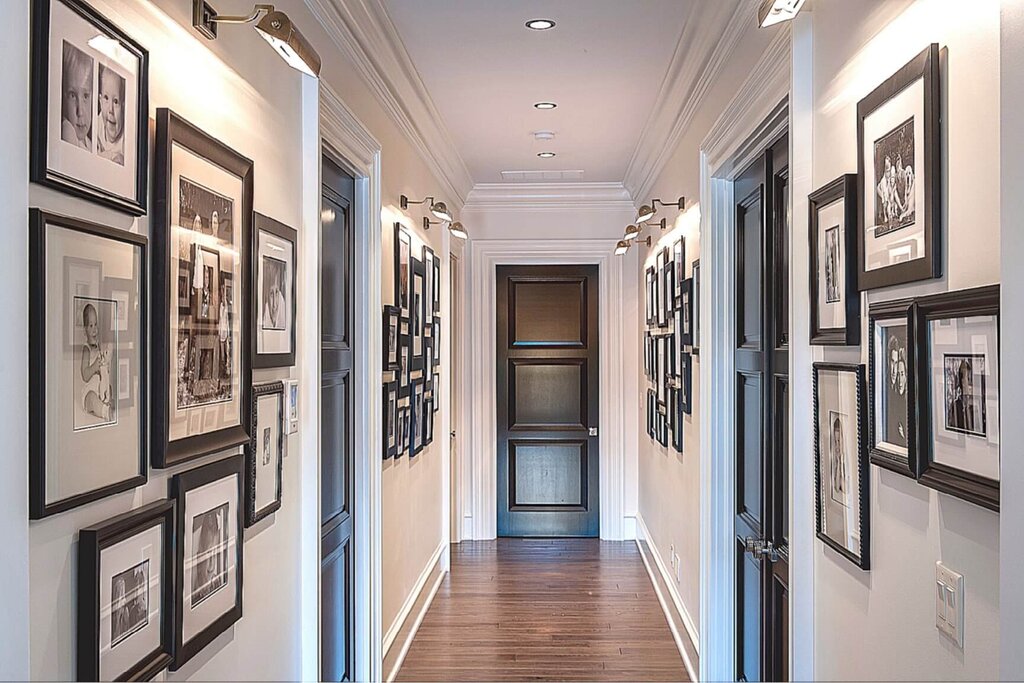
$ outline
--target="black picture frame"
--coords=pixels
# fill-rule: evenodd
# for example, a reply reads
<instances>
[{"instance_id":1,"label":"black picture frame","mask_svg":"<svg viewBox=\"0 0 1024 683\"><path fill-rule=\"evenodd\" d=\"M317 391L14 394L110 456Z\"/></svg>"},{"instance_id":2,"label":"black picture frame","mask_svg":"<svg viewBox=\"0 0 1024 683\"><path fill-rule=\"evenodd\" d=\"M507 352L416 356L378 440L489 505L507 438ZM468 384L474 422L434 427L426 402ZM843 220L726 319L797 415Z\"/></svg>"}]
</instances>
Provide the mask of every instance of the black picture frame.
<instances>
[{"instance_id":1,"label":"black picture frame","mask_svg":"<svg viewBox=\"0 0 1024 683\"><path fill-rule=\"evenodd\" d=\"M911 297L870 304L868 314L868 396L870 404L868 409L869 459L870 463L913 479L919 477L919 461L917 451L917 400L915 364L915 341L913 307L914 301ZM875 340L875 326L881 321L902 320L906 321L907 337L906 357L907 439L907 456L879 447L877 422L884 416L877 415L876 400L883 388L877 385L876 378L877 363L889 362L888 358L878 358Z\"/></svg>"},{"instance_id":2,"label":"black picture frame","mask_svg":"<svg viewBox=\"0 0 1024 683\"><path fill-rule=\"evenodd\" d=\"M668 327L672 303L668 296L668 283L670 276L668 265L669 251L667 245L659 252L655 287L657 294L657 307L656 314L658 328L664 328Z\"/></svg>"},{"instance_id":3,"label":"black picture frame","mask_svg":"<svg viewBox=\"0 0 1024 683\"><path fill-rule=\"evenodd\" d=\"M1000 285L990 285L976 288L948 292L916 298L913 311L914 324L912 344L915 348L914 368L918 400L916 419L917 433L917 450L919 465L919 482L924 485L996 512L1000 509L1000 485L999 481L934 461L932 442L933 431L931 403L932 394L929 325L930 321L982 316L995 316L998 338L1000 325ZM994 381L1000 381L997 373Z\"/></svg>"},{"instance_id":4,"label":"black picture frame","mask_svg":"<svg viewBox=\"0 0 1024 683\"><path fill-rule=\"evenodd\" d=\"M258 327L262 314L259 308L259 297L256 293L260 291L262 284L259 280L260 270L258 262L252 266L251 298L252 304L251 318L253 325L251 333L252 346L251 351L252 368L263 368L290 367L295 366L296 344L296 319L298 299L297 276L297 263L298 259L297 246L298 235L296 230L268 216L255 212L254 217L253 242L251 247L254 258L259 258L259 234L265 232L291 243L292 249L291 277L289 303L292 313L290 323L290 351L286 353L260 353L257 348Z\"/></svg>"},{"instance_id":5,"label":"black picture frame","mask_svg":"<svg viewBox=\"0 0 1024 683\"><path fill-rule=\"evenodd\" d=\"M151 329L153 353L152 366L151 461L154 468L162 469L245 444L249 440L251 369L252 292L253 162L209 135L168 109L157 109L155 184L155 208L153 219L152 295L162 314L153 316ZM168 394L171 371L176 358L176 350L170 340L170 314L167 302L172 291L177 301L177 278L172 284L168 270L170 257L171 206L173 170L171 164L171 148L177 144L238 178L242 185L239 231L241 282L234 284L238 288L239 342L239 424L210 432L192 435L171 442L169 437L170 403Z\"/></svg>"},{"instance_id":6,"label":"black picture frame","mask_svg":"<svg viewBox=\"0 0 1024 683\"><path fill-rule=\"evenodd\" d=\"M857 254L859 197L857 184L859 176L855 174L844 174L809 195L809 239L811 266L809 270L810 314L810 345L857 346L860 342L861 329L860 310L860 298L857 280L857 267L852 255ZM842 276L845 322L845 327L824 327L820 321L819 298L819 284L825 272L824 264L819 261L819 216L821 209L840 200L844 201L842 247L845 251L845 268Z\"/></svg>"},{"instance_id":7,"label":"black picture frame","mask_svg":"<svg viewBox=\"0 0 1024 683\"><path fill-rule=\"evenodd\" d=\"M30 181L58 190L134 216L146 215L148 198L149 101L148 80L149 53L143 46L83 0L34 0L32 4L31 87L31 128ZM49 47L51 7L54 2L60 2L108 37L119 42L121 47L138 59L139 66L136 120L136 140L135 197L124 197L80 179L48 168L48 143Z\"/></svg>"},{"instance_id":8,"label":"black picture frame","mask_svg":"<svg viewBox=\"0 0 1024 683\"><path fill-rule=\"evenodd\" d=\"M864 427L866 406L865 367L861 364L814 362L813 367L814 453L815 461L815 522L816 536L828 546L863 570L870 570L870 504L867 448L864 436ZM834 371L838 373L855 373L857 416L857 474L859 485L856 503L859 507L860 531L860 549L859 555L852 552L827 535L822 528L822 502L821 498L822 480L819 409L819 375L821 371Z\"/></svg>"},{"instance_id":9,"label":"black picture frame","mask_svg":"<svg viewBox=\"0 0 1024 683\"><path fill-rule=\"evenodd\" d=\"M682 409L682 403L680 399L681 387L670 388L669 412L671 420L671 431L672 433L671 444L674 450L678 453L684 453L684 412Z\"/></svg>"},{"instance_id":10,"label":"black picture frame","mask_svg":"<svg viewBox=\"0 0 1024 683\"><path fill-rule=\"evenodd\" d=\"M400 222L395 222L393 226L393 263L394 271L393 304L399 308L401 318L410 318L410 305L409 296L411 289L411 281L412 275L410 267L412 245L410 232L404 228ZM407 246L406 259L403 263L401 246L404 242ZM403 266L405 275L405 281L403 284Z\"/></svg>"},{"instance_id":11,"label":"black picture frame","mask_svg":"<svg viewBox=\"0 0 1024 683\"><path fill-rule=\"evenodd\" d=\"M284 387L282 381L276 381L253 386L251 393L251 437L245 448L246 469L245 526L250 527L280 509L282 505L283 475L283 463L287 433L286 434L284 417L285 405ZM260 509L256 508L257 462L256 458L260 445L257 431L258 421L258 404L261 397L278 395L278 411L277 420L280 437L276 455L277 460L276 473L276 491L274 501Z\"/></svg>"},{"instance_id":12,"label":"black picture frame","mask_svg":"<svg viewBox=\"0 0 1024 683\"><path fill-rule=\"evenodd\" d=\"M170 498L176 502L176 528L175 569L176 585L174 608L174 657L169 670L174 671L180 668L242 617L244 549L245 464L243 455L235 455L174 475L169 484ZM237 483L237 509L235 513L238 536L234 545L234 564L236 575L236 592L233 607L225 612L187 642L183 642L184 578L185 519L188 512L186 508L186 495L189 491L235 476Z\"/></svg>"},{"instance_id":13,"label":"black picture frame","mask_svg":"<svg viewBox=\"0 0 1024 683\"><path fill-rule=\"evenodd\" d=\"M410 409L409 405L400 405L397 409L396 425L397 443L397 451L394 457L399 458L408 452L409 448L409 443Z\"/></svg>"},{"instance_id":14,"label":"black picture frame","mask_svg":"<svg viewBox=\"0 0 1024 683\"><path fill-rule=\"evenodd\" d=\"M148 239L142 235L32 208L29 213L29 378L29 517L33 520L42 519L145 484L148 480L147 427L149 377L147 363L148 290ZM138 366L139 378L139 456L137 473L126 479L54 502L46 503L47 452L46 431L47 404L46 387L47 376L46 357L47 322L46 298L48 282L46 264L48 224L131 245L139 250L139 284L140 326Z\"/></svg>"},{"instance_id":15,"label":"black picture frame","mask_svg":"<svg viewBox=\"0 0 1024 683\"><path fill-rule=\"evenodd\" d=\"M423 330L424 336L432 336L432 331L429 324L438 310L434 308L436 282L434 282L434 263L436 259L435 251L426 244L423 244L421 250L421 259L423 264L424 274L424 300L423 304L424 326Z\"/></svg>"},{"instance_id":16,"label":"black picture frame","mask_svg":"<svg viewBox=\"0 0 1024 683\"><path fill-rule=\"evenodd\" d=\"M691 355L687 353L680 354L681 367L679 369L679 407L682 413L688 415L692 414L692 359Z\"/></svg>"},{"instance_id":17,"label":"black picture frame","mask_svg":"<svg viewBox=\"0 0 1024 683\"><path fill-rule=\"evenodd\" d=\"M679 299L682 293L681 288L682 283L685 278L686 241L684 236L680 235L678 239L672 244L673 274L672 278L673 284L673 308L679 307Z\"/></svg>"},{"instance_id":18,"label":"black picture frame","mask_svg":"<svg viewBox=\"0 0 1024 683\"><path fill-rule=\"evenodd\" d=\"M400 355L401 346L400 325L400 310L398 306L383 305L383 326L382 330L383 344L383 372L395 372L401 369ZM392 338L391 331L392 327L394 331L394 347L391 342ZM394 354L394 361L390 360Z\"/></svg>"},{"instance_id":19,"label":"black picture frame","mask_svg":"<svg viewBox=\"0 0 1024 683\"><path fill-rule=\"evenodd\" d=\"M386 460L397 456L399 448L399 435L397 422L398 416L397 406L398 392L398 381L383 382L382 447L382 459ZM394 443L389 445L389 435L394 433Z\"/></svg>"},{"instance_id":20,"label":"black picture frame","mask_svg":"<svg viewBox=\"0 0 1024 683\"><path fill-rule=\"evenodd\" d=\"M655 306L656 302L655 279L655 267L649 266L645 271L645 287L646 295L645 299L646 307L646 314L645 318L647 326L654 326L656 322Z\"/></svg>"},{"instance_id":21,"label":"black picture frame","mask_svg":"<svg viewBox=\"0 0 1024 683\"><path fill-rule=\"evenodd\" d=\"M686 278L679 285L680 290L679 297L679 318L681 327L677 332L679 336L680 344L685 347L692 347L693 341L693 282L692 278Z\"/></svg>"},{"instance_id":22,"label":"black picture frame","mask_svg":"<svg viewBox=\"0 0 1024 683\"><path fill-rule=\"evenodd\" d=\"M400 318L398 335L399 343L398 351L399 367L396 373L396 378L399 383L399 398L408 398L410 394L411 374L410 360L411 354L411 324L409 320Z\"/></svg>"},{"instance_id":23,"label":"black picture frame","mask_svg":"<svg viewBox=\"0 0 1024 683\"><path fill-rule=\"evenodd\" d=\"M441 298L440 294L441 284L441 260L435 253L432 264L433 270L432 286L433 302L433 311L435 315L435 319L439 316L441 309Z\"/></svg>"},{"instance_id":24,"label":"black picture frame","mask_svg":"<svg viewBox=\"0 0 1024 683\"><path fill-rule=\"evenodd\" d=\"M410 281L412 288L410 294L410 330L411 368L413 372L424 370L425 364L426 346L424 342L425 338L424 300L425 292L425 264L418 259L412 258L412 277ZM418 299L415 292L417 279L421 280L420 293ZM415 353L415 344L418 338L420 345L420 353Z\"/></svg>"},{"instance_id":25,"label":"black picture frame","mask_svg":"<svg viewBox=\"0 0 1024 683\"><path fill-rule=\"evenodd\" d=\"M113 680L150 680L171 664L173 652L173 631L176 582L174 578L174 550L176 546L176 503L172 500L161 500L80 530L78 536L76 681L101 681L100 663L101 623L104 608L100 603L101 556L104 549L129 539L158 525L163 525L162 561L159 566L162 580L161 603L160 646L135 663Z\"/></svg>"},{"instance_id":26,"label":"black picture frame","mask_svg":"<svg viewBox=\"0 0 1024 683\"><path fill-rule=\"evenodd\" d=\"M938 43L933 43L857 103L857 140L858 158L857 195L859 203L867 201L865 190L866 161L864 157L865 119L919 79L923 79L923 153L925 178L922 184L919 171L915 182L921 183L924 191L923 222L924 246L922 258L907 261L872 270L866 270L866 248L865 239L868 216L863 206L859 207L857 228L858 288L862 291L940 277L942 273L941 217L942 205L942 158L940 50Z\"/></svg>"},{"instance_id":27,"label":"black picture frame","mask_svg":"<svg viewBox=\"0 0 1024 683\"><path fill-rule=\"evenodd\" d=\"M434 346L434 353L433 357L432 368L440 367L441 341L441 319L439 315L435 315L432 322L432 327L433 331L432 336L432 342Z\"/></svg>"},{"instance_id":28,"label":"black picture frame","mask_svg":"<svg viewBox=\"0 0 1024 683\"><path fill-rule=\"evenodd\" d=\"M409 452L411 457L417 456L423 449L425 445L422 440L422 422L424 419L424 385L422 379L416 379L411 382L411 391L409 405L410 422L409 435Z\"/></svg>"},{"instance_id":29,"label":"black picture frame","mask_svg":"<svg viewBox=\"0 0 1024 683\"><path fill-rule=\"evenodd\" d=\"M691 352L694 355L699 355L700 349L700 259L697 259L692 262L692 273L691 278L693 283L692 290L692 329Z\"/></svg>"}]
</instances>

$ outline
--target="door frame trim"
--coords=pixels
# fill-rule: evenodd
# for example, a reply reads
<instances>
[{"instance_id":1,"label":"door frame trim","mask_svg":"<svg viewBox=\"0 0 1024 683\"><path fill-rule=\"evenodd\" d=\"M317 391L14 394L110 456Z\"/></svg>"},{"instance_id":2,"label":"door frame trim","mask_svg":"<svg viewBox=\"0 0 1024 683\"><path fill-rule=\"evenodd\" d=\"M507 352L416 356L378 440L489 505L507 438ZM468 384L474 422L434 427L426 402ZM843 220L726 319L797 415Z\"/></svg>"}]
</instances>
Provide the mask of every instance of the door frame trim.
<instances>
[{"instance_id":1,"label":"door frame trim","mask_svg":"<svg viewBox=\"0 0 1024 683\"><path fill-rule=\"evenodd\" d=\"M469 368L464 386L468 399L461 402L461 424L470 427L468 446L461 455L461 475L469 485L460 487L459 495L469 495L457 507L472 518L464 522L464 539L485 540L496 538L497 532L497 437L496 308L496 266L501 265L598 265L600 361L600 395L599 408L600 448L599 461L600 539L625 541L635 538L635 517L626 515L627 461L636 457L637 443L627 439L627 419L635 422L638 411L624 389L627 364L625 338L636 327L629 322L635 315L635 309L626 303L636 299L634 278L624 278L624 258L612 255L616 240L478 240L469 242L469 269L463 259L463 282L471 282L464 332L468 337L462 347L470 351Z\"/></svg>"},{"instance_id":2,"label":"door frame trim","mask_svg":"<svg viewBox=\"0 0 1024 683\"><path fill-rule=\"evenodd\" d=\"M382 570L381 509L382 387L374 358L382 343L379 311L382 305L381 266L381 144L328 84L310 79L303 79L304 106L316 101L316 88L319 83L318 136L314 169L303 167L317 181L303 184L316 198L305 204L316 217L307 217L307 224L320 227L320 156L327 151L355 178L353 349L353 405L371 408L355 411L353 449L353 510L354 602L353 627L355 635L354 680L382 680ZM319 326L320 300L318 268L305 268L305 292L311 292L300 305L303 314L316 320L317 334L300 340L300 348L304 353L299 391L307 426L302 435L302 453L316 452L315 463L308 457L302 464L302 491L315 491L315 495L304 495L301 500L303 569L302 607L304 627L302 637L302 671L304 680L320 680L320 599L319 590L320 544L319 532L320 458L319 423L320 331ZM302 253L306 263L318 263L321 245L309 239Z\"/></svg>"},{"instance_id":3,"label":"door frame trim","mask_svg":"<svg viewBox=\"0 0 1024 683\"><path fill-rule=\"evenodd\" d=\"M700 680L736 680L736 625L734 525L736 480L734 422L736 416L733 345L736 331L735 315L708 316L702 329L700 375L702 397L700 466L701 496L700 545ZM789 127L789 105L791 74L791 27L782 26L729 105L725 109L700 145L701 260L706 283L701 289L700 309L707 311L734 311L736 291L734 261L736 242L732 226L735 216L732 180ZM813 638L813 628L791 604L791 644L801 638ZM792 577L795 558L791 560L791 586L798 586L799 596L791 589L791 603L813 588L809 576ZM791 506L791 526L805 510ZM791 553L804 550L791 532ZM801 485L794 462L790 474L797 486ZM806 654L802 649L799 656L813 655L813 643ZM790 672L799 681L801 671Z\"/></svg>"}]
</instances>

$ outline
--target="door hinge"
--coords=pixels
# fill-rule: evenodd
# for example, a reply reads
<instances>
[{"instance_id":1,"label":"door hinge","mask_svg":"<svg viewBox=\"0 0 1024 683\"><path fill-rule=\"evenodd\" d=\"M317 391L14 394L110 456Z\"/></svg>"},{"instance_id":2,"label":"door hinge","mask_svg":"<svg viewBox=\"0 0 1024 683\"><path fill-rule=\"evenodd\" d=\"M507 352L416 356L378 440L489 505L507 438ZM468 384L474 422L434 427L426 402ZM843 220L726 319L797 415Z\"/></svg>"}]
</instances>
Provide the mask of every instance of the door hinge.
<instances>
[{"instance_id":1,"label":"door hinge","mask_svg":"<svg viewBox=\"0 0 1024 683\"><path fill-rule=\"evenodd\" d=\"M772 542L761 538L747 537L744 540L744 550L756 558L762 557L771 562L775 562L779 560L779 552L774 546Z\"/></svg>"}]
</instances>

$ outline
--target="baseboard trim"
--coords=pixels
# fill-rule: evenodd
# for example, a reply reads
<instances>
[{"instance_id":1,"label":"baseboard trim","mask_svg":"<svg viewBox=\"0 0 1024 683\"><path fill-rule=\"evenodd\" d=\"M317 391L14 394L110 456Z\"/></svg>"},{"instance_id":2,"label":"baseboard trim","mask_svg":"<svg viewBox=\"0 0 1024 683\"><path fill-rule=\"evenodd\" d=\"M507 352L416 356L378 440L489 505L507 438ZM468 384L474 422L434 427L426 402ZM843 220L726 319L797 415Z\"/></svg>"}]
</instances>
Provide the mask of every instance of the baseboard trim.
<instances>
[{"instance_id":1,"label":"baseboard trim","mask_svg":"<svg viewBox=\"0 0 1024 683\"><path fill-rule=\"evenodd\" d=\"M699 669L699 637L694 623L674 586L672 576L667 570L656 546L648 541L651 537L642 517L638 514L636 518L637 535L636 542L646 569L650 577L660 604L666 617L675 642L691 680L696 682Z\"/></svg>"},{"instance_id":2,"label":"baseboard trim","mask_svg":"<svg viewBox=\"0 0 1024 683\"><path fill-rule=\"evenodd\" d=\"M446 573L441 561L445 547L444 542L438 546L392 625L385 634L383 640L383 671L387 672L385 680L390 683L396 678L420 625L436 594Z\"/></svg>"}]
</instances>

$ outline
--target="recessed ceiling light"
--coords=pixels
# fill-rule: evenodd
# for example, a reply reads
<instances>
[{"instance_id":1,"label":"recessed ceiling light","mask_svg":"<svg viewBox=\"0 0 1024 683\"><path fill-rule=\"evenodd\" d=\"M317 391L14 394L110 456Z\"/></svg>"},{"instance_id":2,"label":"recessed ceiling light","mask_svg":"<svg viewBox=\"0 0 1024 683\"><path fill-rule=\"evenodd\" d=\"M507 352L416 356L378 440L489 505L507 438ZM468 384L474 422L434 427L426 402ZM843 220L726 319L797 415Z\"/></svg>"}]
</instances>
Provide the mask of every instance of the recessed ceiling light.
<instances>
[{"instance_id":1,"label":"recessed ceiling light","mask_svg":"<svg viewBox=\"0 0 1024 683\"><path fill-rule=\"evenodd\" d=\"M548 19L533 19L525 23L526 27L533 30L547 30L553 28L555 25L555 21Z\"/></svg>"},{"instance_id":2,"label":"recessed ceiling light","mask_svg":"<svg viewBox=\"0 0 1024 683\"><path fill-rule=\"evenodd\" d=\"M557 104L552 102L539 102L532 105L536 108L540 110L549 110L557 108Z\"/></svg>"},{"instance_id":3,"label":"recessed ceiling light","mask_svg":"<svg viewBox=\"0 0 1024 683\"><path fill-rule=\"evenodd\" d=\"M557 155L553 152L547 151L549 152L541 152L537 154L538 157L543 158L552 158L556 156Z\"/></svg>"}]
</instances>

